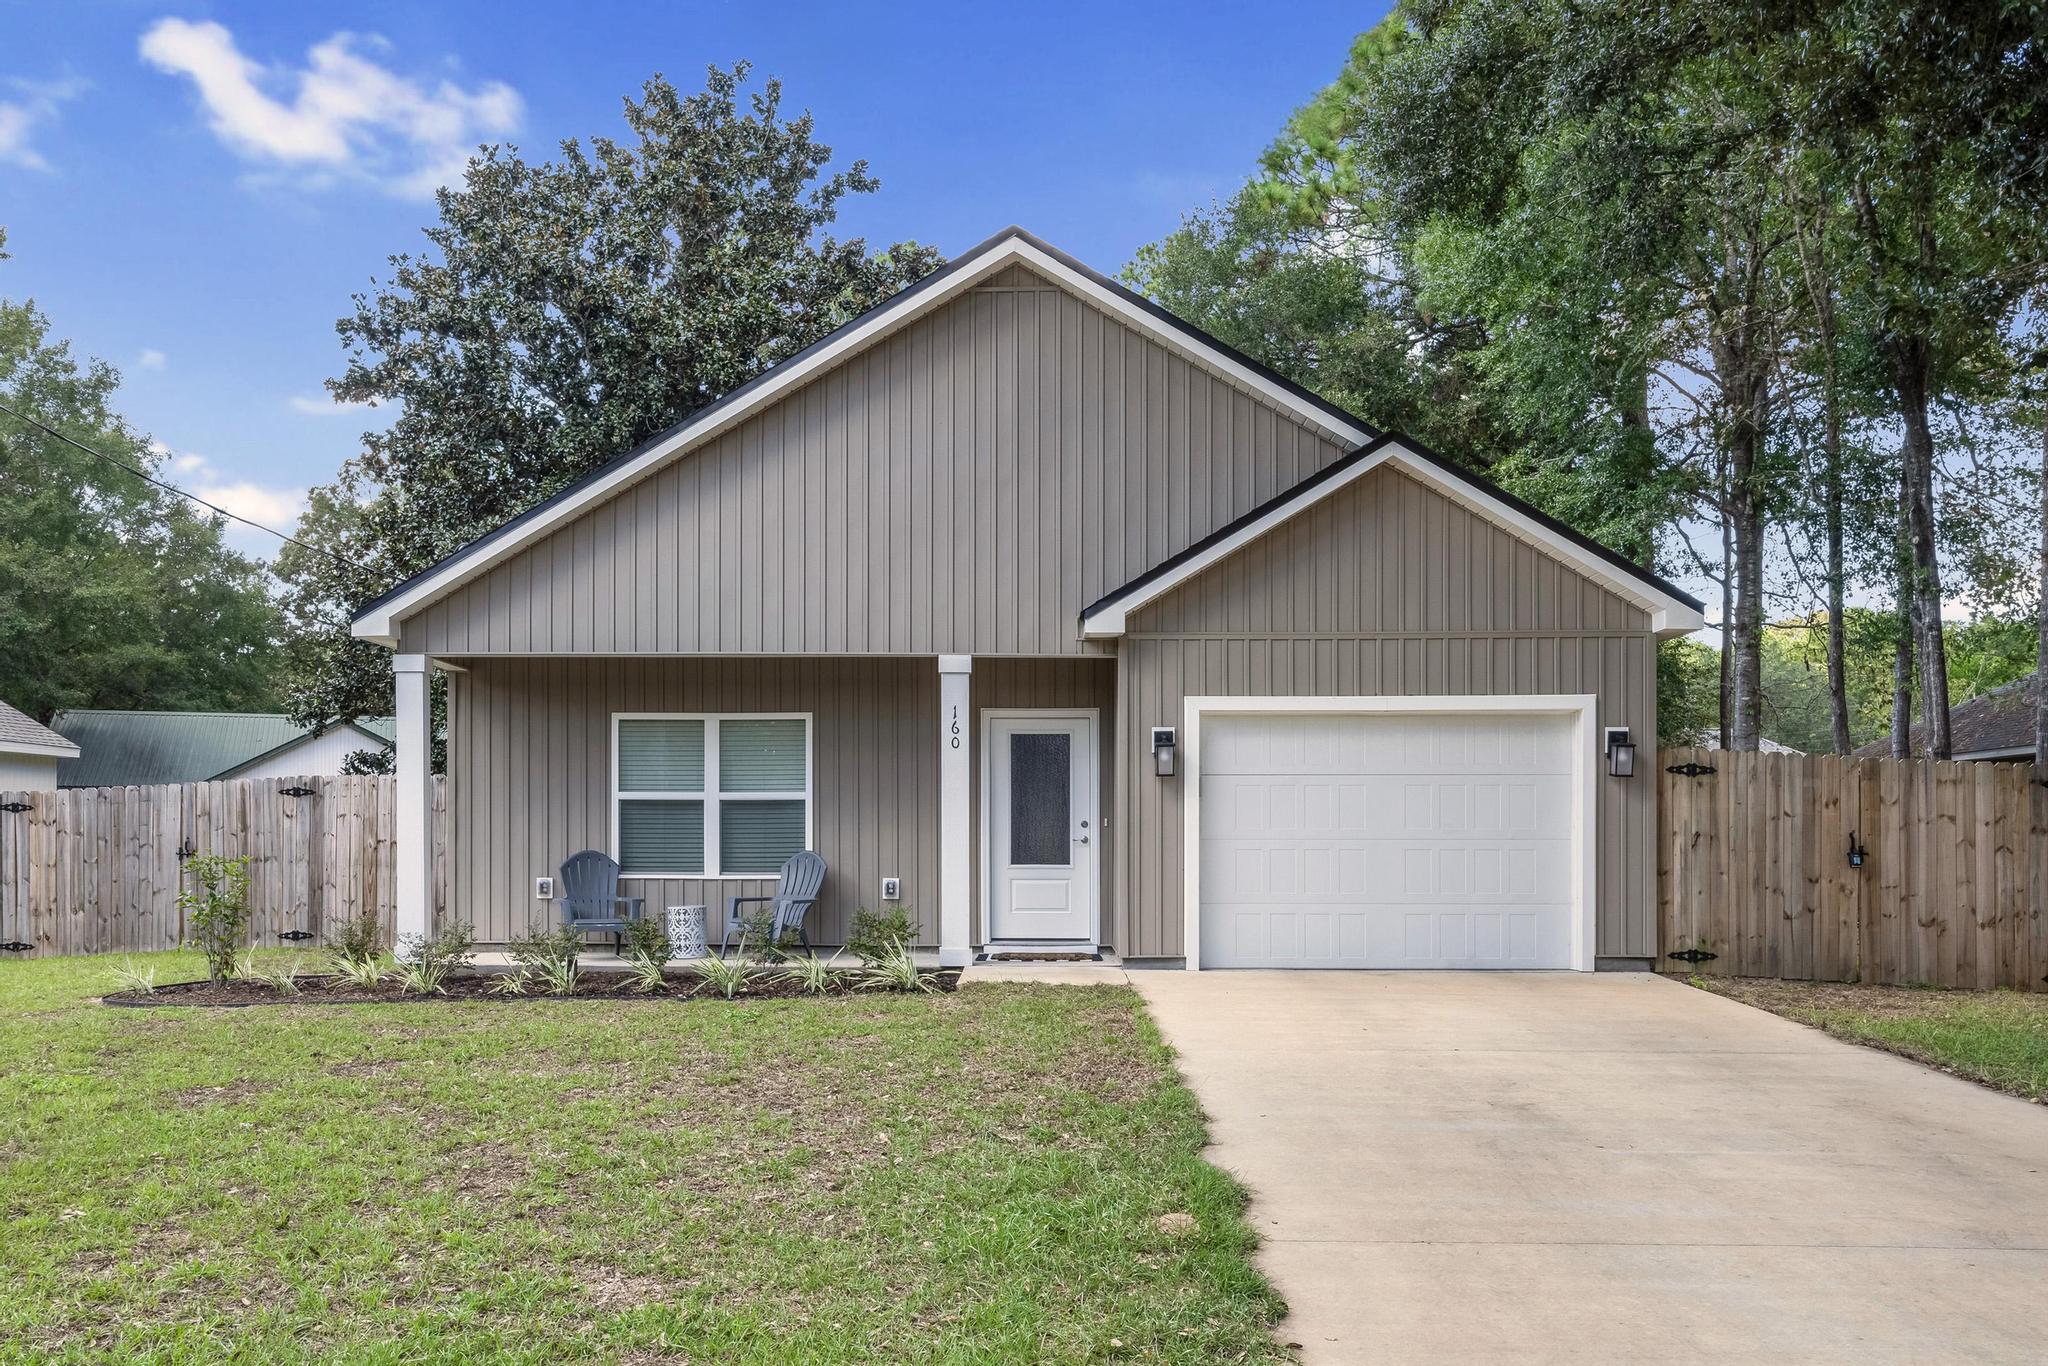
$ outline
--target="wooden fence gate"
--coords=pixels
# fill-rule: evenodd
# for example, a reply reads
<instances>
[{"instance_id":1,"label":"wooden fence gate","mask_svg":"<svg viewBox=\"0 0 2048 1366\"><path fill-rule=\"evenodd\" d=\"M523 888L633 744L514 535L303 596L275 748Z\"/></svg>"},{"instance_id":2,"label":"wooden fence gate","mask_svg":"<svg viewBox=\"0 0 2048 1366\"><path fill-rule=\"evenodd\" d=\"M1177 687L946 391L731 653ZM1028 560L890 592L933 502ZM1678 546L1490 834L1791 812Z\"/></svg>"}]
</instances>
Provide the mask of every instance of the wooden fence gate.
<instances>
[{"instance_id":1,"label":"wooden fence gate","mask_svg":"<svg viewBox=\"0 0 2048 1366\"><path fill-rule=\"evenodd\" d=\"M2028 764L1939 762L1677 749L1658 752L1661 968L1720 975L2031 990L2048 990L2048 796Z\"/></svg>"},{"instance_id":2,"label":"wooden fence gate","mask_svg":"<svg viewBox=\"0 0 2048 1366\"><path fill-rule=\"evenodd\" d=\"M177 948L184 931L177 900L185 860L195 852L249 857L250 943L276 945L295 930L321 941L366 908L375 908L390 936L395 914L395 780L388 775L218 781L181 785L0 793L0 943L17 946L3 956L49 956ZM434 907L445 903L445 779L434 779Z\"/></svg>"}]
</instances>

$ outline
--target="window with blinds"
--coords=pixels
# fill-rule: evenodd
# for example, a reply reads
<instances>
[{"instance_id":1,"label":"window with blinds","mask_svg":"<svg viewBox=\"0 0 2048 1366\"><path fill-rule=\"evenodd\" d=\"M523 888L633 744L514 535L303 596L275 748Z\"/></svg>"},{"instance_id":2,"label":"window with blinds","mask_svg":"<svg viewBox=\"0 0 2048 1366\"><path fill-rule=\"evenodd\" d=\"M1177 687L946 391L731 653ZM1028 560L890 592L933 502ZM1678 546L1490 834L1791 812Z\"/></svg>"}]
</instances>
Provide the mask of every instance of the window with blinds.
<instances>
[{"instance_id":1,"label":"window with blinds","mask_svg":"<svg viewBox=\"0 0 2048 1366\"><path fill-rule=\"evenodd\" d=\"M641 877L773 877L788 858L810 846L811 718L807 715L623 715L614 717L613 847L623 875Z\"/></svg>"}]
</instances>

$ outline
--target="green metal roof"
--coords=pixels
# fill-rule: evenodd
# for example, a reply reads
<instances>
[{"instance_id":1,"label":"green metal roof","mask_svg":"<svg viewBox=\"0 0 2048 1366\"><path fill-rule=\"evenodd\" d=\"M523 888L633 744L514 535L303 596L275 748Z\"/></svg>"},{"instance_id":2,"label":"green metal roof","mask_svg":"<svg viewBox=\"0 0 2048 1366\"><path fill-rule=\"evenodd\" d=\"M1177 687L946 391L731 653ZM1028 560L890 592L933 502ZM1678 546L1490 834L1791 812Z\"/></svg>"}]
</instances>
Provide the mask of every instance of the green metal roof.
<instances>
[{"instance_id":1,"label":"green metal roof","mask_svg":"<svg viewBox=\"0 0 2048 1366\"><path fill-rule=\"evenodd\" d=\"M252 713L75 710L57 713L51 728L79 746L79 756L59 762L59 787L144 786L209 780L317 732L294 724L285 715ZM391 718L366 718L354 727L368 742L389 742L395 731Z\"/></svg>"}]
</instances>

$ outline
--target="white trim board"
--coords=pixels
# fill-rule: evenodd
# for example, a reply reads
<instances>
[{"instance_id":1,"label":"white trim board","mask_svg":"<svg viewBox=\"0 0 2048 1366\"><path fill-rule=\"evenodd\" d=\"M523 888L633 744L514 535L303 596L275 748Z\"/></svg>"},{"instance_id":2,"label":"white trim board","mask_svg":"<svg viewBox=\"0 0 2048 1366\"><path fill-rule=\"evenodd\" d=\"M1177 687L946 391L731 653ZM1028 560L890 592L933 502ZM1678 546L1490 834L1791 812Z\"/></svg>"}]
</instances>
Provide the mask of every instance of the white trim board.
<instances>
[{"instance_id":1,"label":"white trim board","mask_svg":"<svg viewBox=\"0 0 2048 1366\"><path fill-rule=\"evenodd\" d=\"M1013 227L931 288L910 287L870 316L812 350L767 371L739 402L715 404L697 418L685 422L639 454L549 505L509 533L459 551L392 598L369 609L354 619L352 635L396 647L400 622L594 506L694 448L703 445L842 361L921 317L1009 265L1021 263L1089 301L1162 346L1262 398L1308 426L1354 449L1377 435L1339 417L1227 353L1172 325L1042 248Z\"/></svg>"},{"instance_id":2,"label":"white trim board","mask_svg":"<svg viewBox=\"0 0 2048 1366\"><path fill-rule=\"evenodd\" d=\"M1597 916L1597 788L1601 772L1596 723L1598 698L1590 694L1432 696L1187 696L1180 739L1183 828L1183 939L1186 971L1201 971L1200 893L1200 754L1202 721L1206 715L1225 714L1563 714L1576 718L1574 779L1579 793L1573 820L1575 921L1571 970L1591 972L1595 967Z\"/></svg>"},{"instance_id":3,"label":"white trim board","mask_svg":"<svg viewBox=\"0 0 2048 1366\"><path fill-rule=\"evenodd\" d=\"M1452 477L1391 437L1380 448L1328 479L1308 487L1167 571L1084 611L1080 630L1085 639L1113 638L1125 634L1131 614L1313 506L1388 463L1647 611L1652 629L1660 638L1690 633L1704 626L1703 613L1691 604L1659 590L1500 499L1480 485Z\"/></svg>"}]
</instances>

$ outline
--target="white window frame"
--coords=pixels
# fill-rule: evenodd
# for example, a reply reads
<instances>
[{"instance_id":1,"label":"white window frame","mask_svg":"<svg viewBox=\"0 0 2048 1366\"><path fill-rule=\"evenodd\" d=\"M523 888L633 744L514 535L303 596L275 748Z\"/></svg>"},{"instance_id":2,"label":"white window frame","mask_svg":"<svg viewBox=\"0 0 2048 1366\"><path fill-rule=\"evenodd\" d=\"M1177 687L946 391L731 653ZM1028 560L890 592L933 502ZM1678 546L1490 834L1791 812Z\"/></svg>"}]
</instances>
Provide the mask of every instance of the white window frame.
<instances>
[{"instance_id":1,"label":"white window frame","mask_svg":"<svg viewBox=\"0 0 2048 1366\"><path fill-rule=\"evenodd\" d=\"M724 870L721 866L721 808L727 802L803 800L804 804L804 848L815 847L815 782L813 714L805 712L621 712L612 714L610 740L609 819L611 856L622 862L619 815L621 802L640 800L701 801L704 812L704 868L698 871L643 871L621 868L621 880L666 880L773 879L780 869L753 871ZM801 720L804 724L804 787L800 790L762 791L726 794L720 791L720 723L725 720ZM704 785L701 791L619 791L620 726L623 721L698 721L704 724Z\"/></svg>"}]
</instances>

